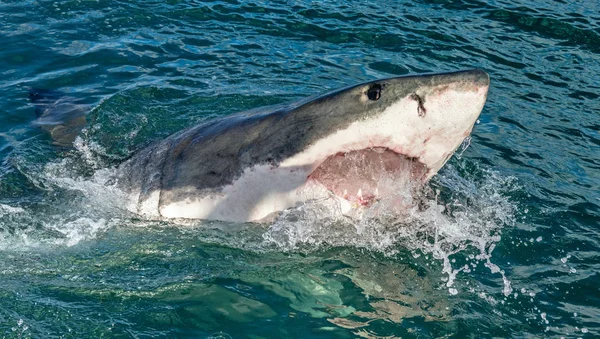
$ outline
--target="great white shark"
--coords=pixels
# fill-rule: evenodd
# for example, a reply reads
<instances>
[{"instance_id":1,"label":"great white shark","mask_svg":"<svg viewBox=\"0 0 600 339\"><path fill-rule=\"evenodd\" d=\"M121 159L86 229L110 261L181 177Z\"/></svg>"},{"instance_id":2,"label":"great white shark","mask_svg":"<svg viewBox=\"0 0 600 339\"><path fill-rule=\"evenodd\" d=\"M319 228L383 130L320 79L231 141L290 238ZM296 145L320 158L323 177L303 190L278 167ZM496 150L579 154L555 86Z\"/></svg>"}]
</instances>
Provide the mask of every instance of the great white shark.
<instances>
[{"instance_id":1,"label":"great white shark","mask_svg":"<svg viewBox=\"0 0 600 339\"><path fill-rule=\"evenodd\" d=\"M177 218L208 219L239 222L264 221L282 211L312 199L336 199L343 211L369 205L394 193L389 180L423 183L436 174L472 130L485 103L489 86L489 75L480 69L455 72L395 77L366 82L286 104L259 108L227 116L182 130L137 152L116 169L115 180L130 202L129 210L150 218ZM56 91L31 88L29 96L36 109L36 124L51 134L55 145L68 148L86 122L85 115L90 107Z\"/></svg>"},{"instance_id":2,"label":"great white shark","mask_svg":"<svg viewBox=\"0 0 600 339\"><path fill-rule=\"evenodd\" d=\"M279 212L314 198L326 197L336 199L344 206L367 206L390 192L377 182L382 174L396 179L424 182L437 173L471 131L486 101L489 85L489 75L482 70L467 70L458 72L395 77L366 82L287 104L250 110L188 128L172 135L137 152L117 169L117 184L128 193L133 211L150 218L183 218L249 222L265 220Z\"/></svg>"}]
</instances>

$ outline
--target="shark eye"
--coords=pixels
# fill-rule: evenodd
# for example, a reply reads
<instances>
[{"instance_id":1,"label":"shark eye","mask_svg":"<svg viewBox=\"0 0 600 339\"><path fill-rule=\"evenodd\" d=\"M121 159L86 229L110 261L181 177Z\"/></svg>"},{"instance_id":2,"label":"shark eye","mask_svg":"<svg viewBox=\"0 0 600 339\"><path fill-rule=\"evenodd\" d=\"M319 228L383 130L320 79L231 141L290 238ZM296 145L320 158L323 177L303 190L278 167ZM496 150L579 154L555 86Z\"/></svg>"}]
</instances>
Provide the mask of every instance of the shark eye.
<instances>
[{"instance_id":1,"label":"shark eye","mask_svg":"<svg viewBox=\"0 0 600 339\"><path fill-rule=\"evenodd\" d=\"M368 89L367 93L366 93L369 100L375 101L379 100L381 96L382 86L379 84L374 84Z\"/></svg>"}]
</instances>

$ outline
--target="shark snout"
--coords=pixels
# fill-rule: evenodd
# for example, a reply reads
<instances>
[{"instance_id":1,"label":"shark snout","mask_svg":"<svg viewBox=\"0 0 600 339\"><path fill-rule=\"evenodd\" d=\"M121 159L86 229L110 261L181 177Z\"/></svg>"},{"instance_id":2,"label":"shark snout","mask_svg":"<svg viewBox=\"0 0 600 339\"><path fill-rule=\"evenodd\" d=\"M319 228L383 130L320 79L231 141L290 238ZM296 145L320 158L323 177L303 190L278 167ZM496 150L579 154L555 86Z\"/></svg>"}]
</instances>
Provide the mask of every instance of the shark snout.
<instances>
[{"instance_id":1,"label":"shark snout","mask_svg":"<svg viewBox=\"0 0 600 339\"><path fill-rule=\"evenodd\" d=\"M490 84L490 78L488 74L484 71L476 69L477 70L466 71L466 77L467 81L471 83L475 90L478 95L483 97L484 101L486 99Z\"/></svg>"},{"instance_id":2,"label":"shark snout","mask_svg":"<svg viewBox=\"0 0 600 339\"><path fill-rule=\"evenodd\" d=\"M447 82L455 85L457 90L474 91L478 94L487 96L490 84L490 79L489 75L485 71L477 69L472 69L474 70L469 70L452 73L447 74L448 78L441 81L443 82Z\"/></svg>"},{"instance_id":3,"label":"shark snout","mask_svg":"<svg viewBox=\"0 0 600 339\"><path fill-rule=\"evenodd\" d=\"M445 73L449 76L455 79L455 81L461 81L472 83L478 86L484 87L489 86L490 82L490 78L487 72L479 69L470 69L472 70L467 70L450 73Z\"/></svg>"},{"instance_id":4,"label":"shark snout","mask_svg":"<svg viewBox=\"0 0 600 339\"><path fill-rule=\"evenodd\" d=\"M487 98L487 94L489 89L490 83L490 79L489 74L485 72L480 70L476 70L474 75L475 79L474 83L477 89L478 94Z\"/></svg>"}]
</instances>

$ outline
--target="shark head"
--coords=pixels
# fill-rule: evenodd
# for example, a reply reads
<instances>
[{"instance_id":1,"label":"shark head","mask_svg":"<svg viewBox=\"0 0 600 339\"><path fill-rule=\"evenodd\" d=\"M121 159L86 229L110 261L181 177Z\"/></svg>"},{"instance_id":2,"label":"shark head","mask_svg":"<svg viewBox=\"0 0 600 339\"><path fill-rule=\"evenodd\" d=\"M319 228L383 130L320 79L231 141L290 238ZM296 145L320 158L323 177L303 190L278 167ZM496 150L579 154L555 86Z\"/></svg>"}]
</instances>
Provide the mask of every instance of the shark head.
<instances>
[{"instance_id":1,"label":"shark head","mask_svg":"<svg viewBox=\"0 0 600 339\"><path fill-rule=\"evenodd\" d=\"M291 113L297 120L310 119L311 127L305 128L310 145L287 157L282 163L283 165L318 164L333 155L369 149L384 149L419 162L427 169L424 177L429 178L437 172L470 133L485 103L489 86L489 77L485 72L477 70L452 73L389 78L362 84L333 92L313 100L307 100ZM310 132L315 131L311 137Z\"/></svg>"},{"instance_id":2,"label":"shark head","mask_svg":"<svg viewBox=\"0 0 600 339\"><path fill-rule=\"evenodd\" d=\"M489 86L489 76L483 71L474 70L452 73L390 78L362 84L331 93L316 100L308 101L298 112L310 112L305 116L320 112L315 118L315 125L328 126L331 133L312 142L310 146L283 161L281 166L307 166L313 170L308 178L320 183L336 195L355 203L366 204L382 193L377 180L383 175L395 179L409 179L415 181L425 181L435 174L451 156L457 148L470 133L485 103Z\"/></svg>"},{"instance_id":3,"label":"shark head","mask_svg":"<svg viewBox=\"0 0 600 339\"><path fill-rule=\"evenodd\" d=\"M135 175L141 183L138 206L142 213L167 217L199 218L238 221L256 221L316 196L305 192L312 189L344 201L367 205L386 193L377 180L383 175L394 180L409 180L423 182L435 175L471 131L485 103L489 86L489 76L479 69L459 72L388 78L352 86L290 104L244 112L182 131L151 147L132 159L124 168L146 167Z\"/></svg>"}]
</instances>

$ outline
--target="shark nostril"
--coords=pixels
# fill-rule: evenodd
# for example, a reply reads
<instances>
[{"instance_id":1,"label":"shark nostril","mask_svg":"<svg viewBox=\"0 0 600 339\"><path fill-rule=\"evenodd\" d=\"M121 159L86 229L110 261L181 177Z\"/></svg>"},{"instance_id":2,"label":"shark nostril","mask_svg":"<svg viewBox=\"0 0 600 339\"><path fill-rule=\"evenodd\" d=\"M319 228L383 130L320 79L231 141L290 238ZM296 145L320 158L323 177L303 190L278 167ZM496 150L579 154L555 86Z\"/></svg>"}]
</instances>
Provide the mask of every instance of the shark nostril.
<instances>
[{"instance_id":1,"label":"shark nostril","mask_svg":"<svg viewBox=\"0 0 600 339\"><path fill-rule=\"evenodd\" d=\"M374 84L368 89L367 94L367 98L368 96L369 100L376 101L381 97L382 85L378 84Z\"/></svg>"}]
</instances>

